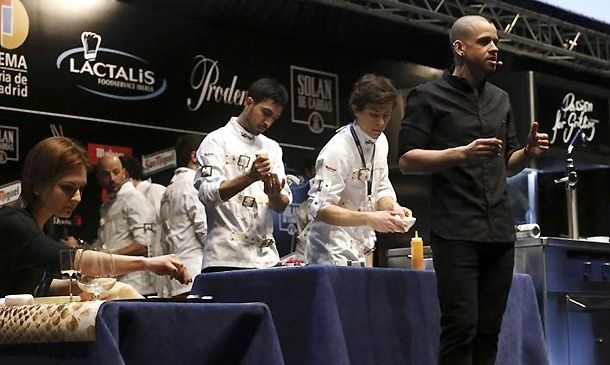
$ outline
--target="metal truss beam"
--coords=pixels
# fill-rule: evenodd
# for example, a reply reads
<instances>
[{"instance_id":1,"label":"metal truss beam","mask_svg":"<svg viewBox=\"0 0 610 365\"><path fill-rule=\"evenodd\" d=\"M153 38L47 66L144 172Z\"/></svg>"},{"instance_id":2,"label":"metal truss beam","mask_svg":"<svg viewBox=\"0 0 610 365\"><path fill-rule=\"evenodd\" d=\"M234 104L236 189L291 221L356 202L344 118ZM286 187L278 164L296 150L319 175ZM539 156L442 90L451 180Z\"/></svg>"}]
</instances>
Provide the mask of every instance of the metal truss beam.
<instances>
[{"instance_id":1,"label":"metal truss beam","mask_svg":"<svg viewBox=\"0 0 610 365\"><path fill-rule=\"evenodd\" d=\"M494 22L501 39L500 48L506 51L577 69L586 71L606 77L610 77L610 36L605 33L583 27L512 5L508 1L492 0L378 0L374 1L364 0L310 0L320 3L429 30L447 34L453 22L462 15L478 14L486 17Z\"/></svg>"}]
</instances>

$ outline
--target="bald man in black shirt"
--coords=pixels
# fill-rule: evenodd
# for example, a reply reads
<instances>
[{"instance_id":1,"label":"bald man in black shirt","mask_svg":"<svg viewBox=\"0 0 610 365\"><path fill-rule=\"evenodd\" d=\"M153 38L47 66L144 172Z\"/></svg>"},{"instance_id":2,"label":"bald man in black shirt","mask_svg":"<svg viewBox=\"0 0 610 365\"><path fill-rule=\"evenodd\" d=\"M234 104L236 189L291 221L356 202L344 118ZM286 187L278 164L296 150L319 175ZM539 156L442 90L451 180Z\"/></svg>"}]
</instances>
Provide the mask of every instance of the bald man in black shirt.
<instances>
[{"instance_id":1,"label":"bald man in black shirt","mask_svg":"<svg viewBox=\"0 0 610 365\"><path fill-rule=\"evenodd\" d=\"M498 35L493 24L481 16L465 16L457 20L451 28L450 38L455 64L453 71L445 71L442 78L419 86L408 97L405 117L400 134L401 155L399 164L402 174L432 174L432 237L431 242L441 313L440 363L453 365L494 364L497 351L497 340L512 278L515 238L512 214L506 188L506 176L523 170L529 158L540 157L548 148L548 134L538 133L538 123L533 121L526 146L518 146L514 127L509 117L510 105L508 94L485 80L502 63L498 59Z\"/></svg>"}]
</instances>

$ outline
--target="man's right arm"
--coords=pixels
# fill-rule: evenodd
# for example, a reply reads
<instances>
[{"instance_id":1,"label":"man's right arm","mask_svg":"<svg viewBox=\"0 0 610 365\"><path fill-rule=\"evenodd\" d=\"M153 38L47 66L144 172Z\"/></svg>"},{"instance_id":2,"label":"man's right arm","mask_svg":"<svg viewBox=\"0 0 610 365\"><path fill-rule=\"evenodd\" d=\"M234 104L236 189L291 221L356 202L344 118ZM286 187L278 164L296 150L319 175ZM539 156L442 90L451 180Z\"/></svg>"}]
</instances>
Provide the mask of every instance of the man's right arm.
<instances>
[{"instance_id":1,"label":"man's right arm","mask_svg":"<svg viewBox=\"0 0 610 365\"><path fill-rule=\"evenodd\" d=\"M402 174L431 174L457 165L463 161L464 159L463 147L458 147L442 150L434 150L414 149L407 152L402 155L399 160L399 167Z\"/></svg>"},{"instance_id":2,"label":"man's right arm","mask_svg":"<svg viewBox=\"0 0 610 365\"><path fill-rule=\"evenodd\" d=\"M250 185L256 181L247 174L243 174L232 179L226 180L221 183L219 187L219 193L220 197L223 201L227 201Z\"/></svg>"},{"instance_id":3,"label":"man's right arm","mask_svg":"<svg viewBox=\"0 0 610 365\"><path fill-rule=\"evenodd\" d=\"M208 135L202 143L197 152L198 163L201 167L197 171L194 183L196 188L199 192L199 197L202 202L216 200L219 198L223 201L227 201L253 183L259 180L270 171L270 162L268 158L264 156L260 156L255 159L250 169L245 173L230 179L225 176L222 166L226 163L221 158L226 154L222 145L217 139L217 136Z\"/></svg>"},{"instance_id":4,"label":"man's right arm","mask_svg":"<svg viewBox=\"0 0 610 365\"><path fill-rule=\"evenodd\" d=\"M263 179L263 177L270 173L271 169L271 163L267 156L258 156L254 161L250 169L244 174L222 182L219 187L219 193L220 197L223 201L227 201L253 183Z\"/></svg>"},{"instance_id":5,"label":"man's right arm","mask_svg":"<svg viewBox=\"0 0 610 365\"><path fill-rule=\"evenodd\" d=\"M481 161L499 156L502 150L502 141L496 138L481 138L475 140L468 145L440 150L413 149L406 152L399 158L399 167L402 174L429 174L434 173L465 163L472 161Z\"/></svg>"},{"instance_id":6,"label":"man's right arm","mask_svg":"<svg viewBox=\"0 0 610 365\"><path fill-rule=\"evenodd\" d=\"M376 231L385 233L388 232L399 232L403 230L402 223L393 216L398 212L381 211L365 212L349 210L334 204L330 204L318 211L315 218L330 225L341 226L369 226Z\"/></svg>"}]
</instances>

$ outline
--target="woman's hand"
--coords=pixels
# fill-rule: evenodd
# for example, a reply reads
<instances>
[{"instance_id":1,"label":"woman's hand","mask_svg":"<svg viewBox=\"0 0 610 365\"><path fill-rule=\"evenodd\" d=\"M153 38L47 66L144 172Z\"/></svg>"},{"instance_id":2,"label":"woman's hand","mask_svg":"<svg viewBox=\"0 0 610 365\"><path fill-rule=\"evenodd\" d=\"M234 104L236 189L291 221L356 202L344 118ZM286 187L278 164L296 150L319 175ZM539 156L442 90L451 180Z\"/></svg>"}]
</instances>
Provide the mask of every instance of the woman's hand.
<instances>
[{"instance_id":1,"label":"woman's hand","mask_svg":"<svg viewBox=\"0 0 610 365\"><path fill-rule=\"evenodd\" d=\"M79 246L78 242L75 237L71 236L67 236L58 240L66 247L69 248L78 248Z\"/></svg>"},{"instance_id":2,"label":"woman's hand","mask_svg":"<svg viewBox=\"0 0 610 365\"><path fill-rule=\"evenodd\" d=\"M173 253L169 255L158 256L145 258L145 263L147 271L150 271L158 275L167 275L183 284L192 283L192 278L182 263Z\"/></svg>"}]
</instances>

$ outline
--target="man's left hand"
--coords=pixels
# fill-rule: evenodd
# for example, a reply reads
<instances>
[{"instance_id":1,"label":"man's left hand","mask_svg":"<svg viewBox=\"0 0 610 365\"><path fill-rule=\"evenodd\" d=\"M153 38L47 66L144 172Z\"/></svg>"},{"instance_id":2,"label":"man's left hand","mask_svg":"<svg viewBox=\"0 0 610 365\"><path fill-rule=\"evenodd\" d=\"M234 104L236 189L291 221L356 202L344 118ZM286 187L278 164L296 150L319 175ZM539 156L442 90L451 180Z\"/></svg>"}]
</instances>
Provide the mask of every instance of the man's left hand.
<instances>
[{"instance_id":1,"label":"man's left hand","mask_svg":"<svg viewBox=\"0 0 610 365\"><path fill-rule=\"evenodd\" d=\"M528 157L538 157L545 153L549 148L549 137L547 133L538 133L539 127L538 122L534 122L531 126L529 134L528 133L526 152Z\"/></svg>"},{"instance_id":2,"label":"man's left hand","mask_svg":"<svg viewBox=\"0 0 610 365\"><path fill-rule=\"evenodd\" d=\"M264 190L265 194L270 195L279 195L281 192L286 182L284 178L281 182L277 175L278 174L270 173L263 177L264 186Z\"/></svg>"},{"instance_id":3,"label":"man's left hand","mask_svg":"<svg viewBox=\"0 0 610 365\"><path fill-rule=\"evenodd\" d=\"M411 217L412 216L412 212L409 208L403 207L397 204L395 204L394 208L394 212L395 212L399 215L401 219L403 219L407 217Z\"/></svg>"}]
</instances>

